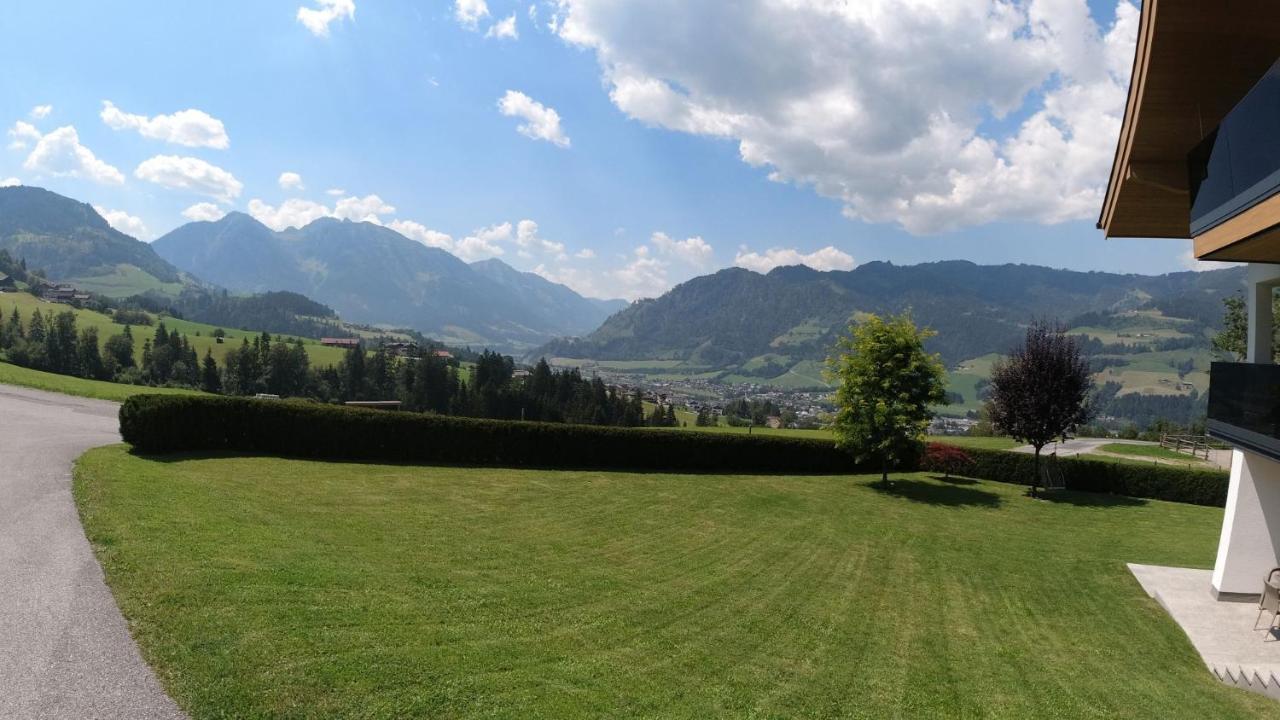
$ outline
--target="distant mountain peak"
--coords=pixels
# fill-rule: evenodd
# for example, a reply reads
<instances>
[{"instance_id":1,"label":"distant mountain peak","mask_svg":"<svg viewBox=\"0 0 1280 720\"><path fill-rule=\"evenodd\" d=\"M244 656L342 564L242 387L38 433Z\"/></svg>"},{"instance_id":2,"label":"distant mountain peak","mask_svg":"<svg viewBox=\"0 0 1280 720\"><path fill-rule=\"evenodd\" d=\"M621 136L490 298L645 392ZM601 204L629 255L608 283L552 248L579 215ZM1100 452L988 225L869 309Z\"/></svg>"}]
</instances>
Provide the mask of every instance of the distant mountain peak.
<instances>
[{"instance_id":1,"label":"distant mountain peak","mask_svg":"<svg viewBox=\"0 0 1280 720\"><path fill-rule=\"evenodd\" d=\"M210 281L239 292L286 290L300 293L333 307L345 320L410 327L457 344L522 350L557 336L581 335L597 328L619 305L585 298L568 288L514 268L499 260L468 264L442 249L429 247L379 224L322 217L302 227L275 232L251 219L232 219L216 226L191 222L155 241L156 251L180 267L190 268Z\"/></svg>"}]
</instances>

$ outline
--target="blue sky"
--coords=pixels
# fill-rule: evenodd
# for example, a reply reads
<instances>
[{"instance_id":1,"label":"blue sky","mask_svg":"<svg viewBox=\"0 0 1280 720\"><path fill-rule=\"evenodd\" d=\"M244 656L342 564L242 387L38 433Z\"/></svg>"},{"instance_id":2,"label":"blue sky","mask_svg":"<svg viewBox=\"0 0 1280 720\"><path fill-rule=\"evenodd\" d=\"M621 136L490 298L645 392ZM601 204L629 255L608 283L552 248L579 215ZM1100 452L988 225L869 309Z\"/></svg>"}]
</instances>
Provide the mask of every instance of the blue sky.
<instances>
[{"instance_id":1,"label":"blue sky","mask_svg":"<svg viewBox=\"0 0 1280 720\"><path fill-rule=\"evenodd\" d=\"M1118 120L1115 88L1128 80L1087 65L1093 53L1058 38L1073 32L1125 59L1125 28L1108 37L1119 4L1102 2L1062 10L1027 6L1002 41L951 62L902 70L936 106L867 89L892 74L896 48L867 40L864 54L805 64L792 82L788 62L813 55L784 32L792 17L757 28L750 17L710 23L711 12L750 16L749 4L651 1L625 11L593 0L421 2L349 0L106 3L9 0L0 28L0 121L9 131L0 155L0 177L49 188L108 210L114 224L150 240L183 223L187 208L249 211L279 225L295 216L282 210L290 198L303 217L347 206L471 260L493 254L594 295L646 296L696 274L737 263L756 269L828 249L810 261L823 268L879 260L907 263L960 258L982 263L1021 262L1082 269L1154 273L1186 269L1184 241L1105 241L1094 227L1095 201L1115 134L1080 145L1093 115ZM185 144L154 121L190 108L222 126L229 143ZM1096 90L1104 107L1061 111L1035 131L1027 125L1068 86ZM553 108L560 126L517 131L529 119L503 113L498 103L510 90L520 94L519 110ZM300 7L334 15L318 34L298 19ZM877 18L847 17L852 37L875 37ZM767 59L744 63L735 55L744 36ZM72 126L80 148L52 142L50 132ZM102 116L105 100L131 119L111 128ZM939 35L953 30L947 22L901 17ZM79 167L81 148L119 174ZM808 101L835 103L828 123L825 110L799 115ZM963 194L972 186L977 197L1000 196L983 211ZM489 37L511 16L518 37ZM998 147L1024 131L1029 151ZM281 187L283 172L298 173L303 187ZM977 75L972 94L945 92ZM205 165L173 164L190 157L220 171L211 181ZM862 75L848 68L865 62L881 69ZM46 156L30 158L42 138L49 138ZM1098 27L1079 31L1081 11ZM1049 26L1036 46L1022 41ZM917 150L926 139L940 143L930 152ZM794 30L814 20L797 15ZM1071 137L1061 147L1053 129Z\"/></svg>"}]
</instances>

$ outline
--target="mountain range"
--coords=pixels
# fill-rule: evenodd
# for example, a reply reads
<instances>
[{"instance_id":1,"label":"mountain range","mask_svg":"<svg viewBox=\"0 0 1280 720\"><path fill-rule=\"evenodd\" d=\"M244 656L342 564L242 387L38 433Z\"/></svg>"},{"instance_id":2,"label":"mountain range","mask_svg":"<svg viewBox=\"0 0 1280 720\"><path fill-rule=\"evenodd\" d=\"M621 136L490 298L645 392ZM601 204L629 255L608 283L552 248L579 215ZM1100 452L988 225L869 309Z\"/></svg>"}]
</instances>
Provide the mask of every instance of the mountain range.
<instances>
[{"instance_id":1,"label":"mountain range","mask_svg":"<svg viewBox=\"0 0 1280 720\"><path fill-rule=\"evenodd\" d=\"M153 242L154 251L175 266L233 292L254 293L271 289L298 292L334 308L347 321L412 328L457 345L484 345L505 349L527 349L554 337L586 334L600 325L609 315L626 306L626 302L589 299L537 275L519 271L496 259L470 264L445 251L417 243L388 228L371 223L322 218L302 227L276 232L246 214L234 212L214 222L189 222Z\"/></svg>"},{"instance_id":2,"label":"mountain range","mask_svg":"<svg viewBox=\"0 0 1280 720\"><path fill-rule=\"evenodd\" d=\"M83 285L90 286L99 281L126 275L145 277L154 285L179 284L187 280L179 269L157 255L151 246L116 230L91 206L40 188L19 186L0 188L0 247L16 258L22 258L29 268L43 270L51 279L83 281Z\"/></svg>"},{"instance_id":3,"label":"mountain range","mask_svg":"<svg viewBox=\"0 0 1280 720\"><path fill-rule=\"evenodd\" d=\"M246 214L234 212L217 221L187 223L148 245L115 229L91 206L37 187L0 187L0 247L55 280L72 282L82 289L118 298L142 295L176 298L186 293L224 289L242 294L289 290L330 306L349 322L414 329L452 344L486 346L510 351L523 350L557 337L581 335L596 329L605 318L628 305L624 300L593 300L532 273L521 272L496 259L468 264L447 252L424 246L380 225L325 218L277 233Z\"/></svg>"},{"instance_id":4,"label":"mountain range","mask_svg":"<svg viewBox=\"0 0 1280 720\"><path fill-rule=\"evenodd\" d=\"M907 266L873 261L849 271L821 272L802 266L776 268L766 275L734 267L687 281L657 299L638 301L583 338L555 340L534 353L568 358L675 361L709 370L737 370L740 374L767 378L781 374L799 363L821 362L846 324L860 313L894 313L910 309L916 321L938 333L926 343L949 365L1012 347L1031 318L1047 318L1078 326L1093 313L1092 324L1138 323L1170 327L1165 331L1128 333L1135 338L1191 337L1203 342L1222 317L1222 298L1242 288L1243 268L1153 276L1060 270L1028 265L981 266L967 261L946 261ZM1099 337L1123 338L1123 331L1097 332Z\"/></svg>"}]
</instances>

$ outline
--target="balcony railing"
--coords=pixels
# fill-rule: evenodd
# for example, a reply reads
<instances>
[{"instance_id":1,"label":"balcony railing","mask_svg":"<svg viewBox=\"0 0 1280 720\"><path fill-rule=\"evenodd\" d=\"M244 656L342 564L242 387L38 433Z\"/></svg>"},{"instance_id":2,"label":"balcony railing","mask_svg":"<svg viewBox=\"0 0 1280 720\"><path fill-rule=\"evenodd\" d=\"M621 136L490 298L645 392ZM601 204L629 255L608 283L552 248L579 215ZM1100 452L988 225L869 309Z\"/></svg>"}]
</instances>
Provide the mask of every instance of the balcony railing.
<instances>
[{"instance_id":1,"label":"balcony railing","mask_svg":"<svg viewBox=\"0 0 1280 720\"><path fill-rule=\"evenodd\" d=\"M1280 191L1280 62L1276 63L1188 156L1188 166L1191 196L1191 235L1198 235L1265 200Z\"/></svg>"},{"instance_id":2,"label":"balcony railing","mask_svg":"<svg viewBox=\"0 0 1280 720\"><path fill-rule=\"evenodd\" d=\"M1236 446L1280 461L1280 365L1216 362L1212 364L1208 405L1208 434Z\"/></svg>"}]
</instances>

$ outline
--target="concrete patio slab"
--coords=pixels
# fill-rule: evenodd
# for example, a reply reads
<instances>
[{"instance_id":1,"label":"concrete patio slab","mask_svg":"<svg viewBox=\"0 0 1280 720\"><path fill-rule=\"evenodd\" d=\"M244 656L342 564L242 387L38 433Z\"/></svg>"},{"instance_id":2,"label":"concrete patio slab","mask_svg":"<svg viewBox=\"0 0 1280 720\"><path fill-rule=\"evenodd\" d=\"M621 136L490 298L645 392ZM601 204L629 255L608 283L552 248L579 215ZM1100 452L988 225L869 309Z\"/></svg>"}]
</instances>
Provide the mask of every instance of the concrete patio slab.
<instances>
[{"instance_id":1,"label":"concrete patio slab","mask_svg":"<svg viewBox=\"0 0 1280 720\"><path fill-rule=\"evenodd\" d=\"M1158 602L1182 628L1212 673L1224 683L1280 699L1280 631L1265 627L1267 616L1253 630L1259 607L1253 602L1231 602L1215 600L1210 591L1212 571L1134 564L1127 566L1147 594Z\"/></svg>"}]
</instances>

